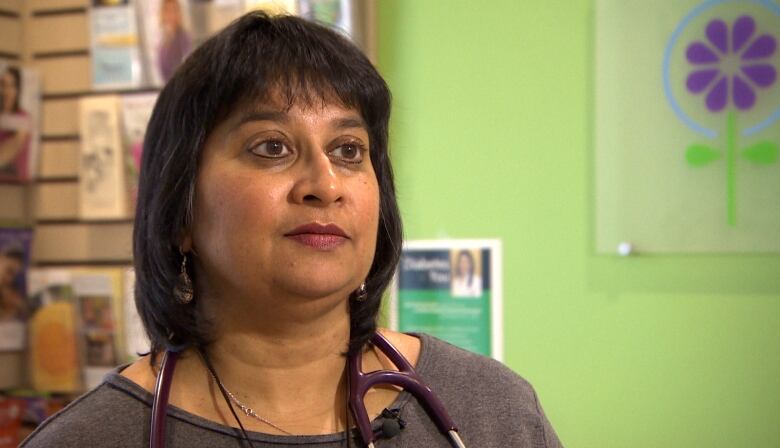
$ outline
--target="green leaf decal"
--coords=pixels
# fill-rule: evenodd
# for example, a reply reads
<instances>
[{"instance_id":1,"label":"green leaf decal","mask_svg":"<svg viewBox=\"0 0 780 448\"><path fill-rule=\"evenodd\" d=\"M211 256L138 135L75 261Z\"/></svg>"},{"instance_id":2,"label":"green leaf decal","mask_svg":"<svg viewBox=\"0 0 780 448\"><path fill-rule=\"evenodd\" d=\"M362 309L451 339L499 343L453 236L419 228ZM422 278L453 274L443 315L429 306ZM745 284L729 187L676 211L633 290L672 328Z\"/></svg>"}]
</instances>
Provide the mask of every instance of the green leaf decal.
<instances>
[{"instance_id":1,"label":"green leaf decal","mask_svg":"<svg viewBox=\"0 0 780 448\"><path fill-rule=\"evenodd\" d=\"M764 141L753 145L744 150L743 155L745 158L757 164L766 165L776 162L778 150L777 144L769 141Z\"/></svg>"},{"instance_id":2,"label":"green leaf decal","mask_svg":"<svg viewBox=\"0 0 780 448\"><path fill-rule=\"evenodd\" d=\"M701 166L705 166L721 157L721 153L718 151L708 146L701 144L693 144L687 148L685 156L688 163L692 166L698 167Z\"/></svg>"}]
</instances>

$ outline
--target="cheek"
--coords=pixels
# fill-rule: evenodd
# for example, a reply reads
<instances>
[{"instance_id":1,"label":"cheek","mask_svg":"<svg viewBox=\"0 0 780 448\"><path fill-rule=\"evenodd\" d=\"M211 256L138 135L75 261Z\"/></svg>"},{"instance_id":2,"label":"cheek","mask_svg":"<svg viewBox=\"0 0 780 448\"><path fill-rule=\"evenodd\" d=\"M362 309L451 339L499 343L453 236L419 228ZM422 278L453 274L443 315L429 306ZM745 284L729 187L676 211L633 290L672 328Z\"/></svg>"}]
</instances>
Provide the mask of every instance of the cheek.
<instances>
[{"instance_id":1,"label":"cheek","mask_svg":"<svg viewBox=\"0 0 780 448\"><path fill-rule=\"evenodd\" d=\"M273 211L284 197L283 186L277 185L264 185L254 176L243 176L238 173L219 176L219 181L209 181L205 175L201 184L209 187L199 188L196 200L194 235L196 245L210 247L213 253L223 253L227 258L242 257L250 247L256 250L263 246L256 244L266 239L276 228L275 218L277 214Z\"/></svg>"},{"instance_id":2,"label":"cheek","mask_svg":"<svg viewBox=\"0 0 780 448\"><path fill-rule=\"evenodd\" d=\"M379 220L380 201L379 188L375 179L368 178L362 181L360 187L360 193L356 195L356 208L357 212L356 221L359 225L359 228L364 229L363 248L369 261L373 259L376 244Z\"/></svg>"}]
</instances>

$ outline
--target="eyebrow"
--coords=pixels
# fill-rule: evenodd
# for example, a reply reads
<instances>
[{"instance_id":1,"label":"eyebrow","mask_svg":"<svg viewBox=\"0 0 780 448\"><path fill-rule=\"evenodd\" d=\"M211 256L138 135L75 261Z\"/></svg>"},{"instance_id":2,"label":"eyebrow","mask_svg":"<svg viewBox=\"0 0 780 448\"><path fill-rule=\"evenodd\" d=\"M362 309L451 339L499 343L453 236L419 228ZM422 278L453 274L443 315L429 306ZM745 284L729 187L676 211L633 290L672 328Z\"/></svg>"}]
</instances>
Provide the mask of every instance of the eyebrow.
<instances>
[{"instance_id":1,"label":"eyebrow","mask_svg":"<svg viewBox=\"0 0 780 448\"><path fill-rule=\"evenodd\" d=\"M333 128L340 129L346 129L355 128L368 129L368 128L363 119L359 117L346 117L342 118L335 119L331 124Z\"/></svg>"}]
</instances>

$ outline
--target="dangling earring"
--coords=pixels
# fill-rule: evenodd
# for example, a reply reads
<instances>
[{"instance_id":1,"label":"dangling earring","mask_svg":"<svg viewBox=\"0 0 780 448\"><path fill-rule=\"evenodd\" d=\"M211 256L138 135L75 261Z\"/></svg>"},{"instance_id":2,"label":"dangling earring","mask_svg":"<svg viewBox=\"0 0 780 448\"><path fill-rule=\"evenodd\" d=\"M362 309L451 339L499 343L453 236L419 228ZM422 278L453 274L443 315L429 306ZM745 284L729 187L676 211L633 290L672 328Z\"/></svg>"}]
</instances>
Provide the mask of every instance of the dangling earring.
<instances>
[{"instance_id":1,"label":"dangling earring","mask_svg":"<svg viewBox=\"0 0 780 448\"><path fill-rule=\"evenodd\" d=\"M354 299L359 302L364 302L368 297L368 295L366 285L364 281L354 293Z\"/></svg>"},{"instance_id":2,"label":"dangling earring","mask_svg":"<svg viewBox=\"0 0 780 448\"><path fill-rule=\"evenodd\" d=\"M193 300L194 292L192 281L189 276L186 269L187 255L179 247L179 251L182 257L182 262L178 279L173 291L174 296L179 303L184 304L188 304Z\"/></svg>"}]
</instances>

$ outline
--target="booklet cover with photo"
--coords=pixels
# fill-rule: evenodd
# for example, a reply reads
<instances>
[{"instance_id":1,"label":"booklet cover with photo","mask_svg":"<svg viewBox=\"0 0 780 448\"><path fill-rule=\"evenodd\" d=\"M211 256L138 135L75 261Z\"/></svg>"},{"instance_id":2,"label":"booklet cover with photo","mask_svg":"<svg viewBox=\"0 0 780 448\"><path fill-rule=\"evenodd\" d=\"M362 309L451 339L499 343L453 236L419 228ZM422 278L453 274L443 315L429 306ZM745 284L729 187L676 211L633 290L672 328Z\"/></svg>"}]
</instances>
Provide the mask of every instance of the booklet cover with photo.
<instances>
[{"instance_id":1,"label":"booklet cover with photo","mask_svg":"<svg viewBox=\"0 0 780 448\"><path fill-rule=\"evenodd\" d=\"M29 290L28 301L32 311L29 323L29 375L32 387L37 391L71 393L81 391L81 375L76 332L77 328L75 302L72 283L74 274L70 268L34 268L29 271Z\"/></svg>"},{"instance_id":2,"label":"booklet cover with photo","mask_svg":"<svg viewBox=\"0 0 780 448\"><path fill-rule=\"evenodd\" d=\"M191 51L194 45L194 40L190 15L190 2L186 0L138 0L137 7L143 33L142 37L146 79L149 85L159 87L168 81L172 76L176 69ZM213 3L211 2L194 2L198 3Z\"/></svg>"},{"instance_id":3,"label":"booklet cover with photo","mask_svg":"<svg viewBox=\"0 0 780 448\"><path fill-rule=\"evenodd\" d=\"M115 301L121 298L121 285L119 294L116 294L114 285L109 275L83 273L74 277L74 292L76 296L79 325L79 338L82 351L84 387L90 389L100 384L104 375L114 368L118 364L117 347L117 323L115 315Z\"/></svg>"},{"instance_id":4,"label":"booklet cover with photo","mask_svg":"<svg viewBox=\"0 0 780 448\"><path fill-rule=\"evenodd\" d=\"M345 34L351 38L353 34L352 11L352 0L298 0L299 6L298 14L302 17L325 24L332 28Z\"/></svg>"},{"instance_id":5,"label":"booklet cover with photo","mask_svg":"<svg viewBox=\"0 0 780 448\"><path fill-rule=\"evenodd\" d=\"M124 353L122 362L133 362L141 355L149 352L151 348L150 342L142 323L135 304L135 273L133 269L130 268L124 271L123 311L123 318L122 320L124 336Z\"/></svg>"},{"instance_id":6,"label":"booklet cover with photo","mask_svg":"<svg viewBox=\"0 0 780 448\"><path fill-rule=\"evenodd\" d=\"M190 1L189 4L193 35L194 47L195 47L242 15L244 11L244 0L219 0L217 1Z\"/></svg>"},{"instance_id":7,"label":"booklet cover with photo","mask_svg":"<svg viewBox=\"0 0 780 448\"><path fill-rule=\"evenodd\" d=\"M90 12L92 77L93 87L98 90L132 88L136 88L142 86L143 78L135 6L131 0L93 0Z\"/></svg>"},{"instance_id":8,"label":"booklet cover with photo","mask_svg":"<svg viewBox=\"0 0 780 448\"><path fill-rule=\"evenodd\" d=\"M27 272L29 267L32 238L32 230L28 228L6 228L0 228L0 351L15 351L24 350L26 343L26 322L29 315L29 309L26 301L27 289Z\"/></svg>"},{"instance_id":9,"label":"booklet cover with photo","mask_svg":"<svg viewBox=\"0 0 780 448\"><path fill-rule=\"evenodd\" d=\"M36 171L39 140L40 78L37 71L25 68L16 67L0 61L0 182L9 182L18 183L32 180Z\"/></svg>"},{"instance_id":10,"label":"booklet cover with photo","mask_svg":"<svg viewBox=\"0 0 780 448\"><path fill-rule=\"evenodd\" d=\"M125 161L120 118L120 96L108 95L82 98L79 103L80 121L81 153L79 171L79 201L80 217L84 219L110 219L125 218L127 214L127 186L125 180Z\"/></svg>"},{"instance_id":11,"label":"booklet cover with photo","mask_svg":"<svg viewBox=\"0 0 780 448\"><path fill-rule=\"evenodd\" d=\"M28 315L28 310L26 302L27 288L26 272L29 266L32 237L32 229L26 228L0 227L0 323L19 321L24 321Z\"/></svg>"},{"instance_id":12,"label":"booklet cover with photo","mask_svg":"<svg viewBox=\"0 0 780 448\"><path fill-rule=\"evenodd\" d=\"M29 274L31 308L35 309L29 322L30 356L29 376L35 390L49 392L78 392L98 385L105 374L118 364L134 359L128 356L124 336L124 313L126 288L124 282L127 269L111 267L72 267L68 268L34 268Z\"/></svg>"},{"instance_id":13,"label":"booklet cover with photo","mask_svg":"<svg viewBox=\"0 0 780 448\"><path fill-rule=\"evenodd\" d=\"M271 15L288 14L293 15L298 14L298 1L294 0L244 0L245 10L246 12L256 10L261 10Z\"/></svg>"}]
</instances>

